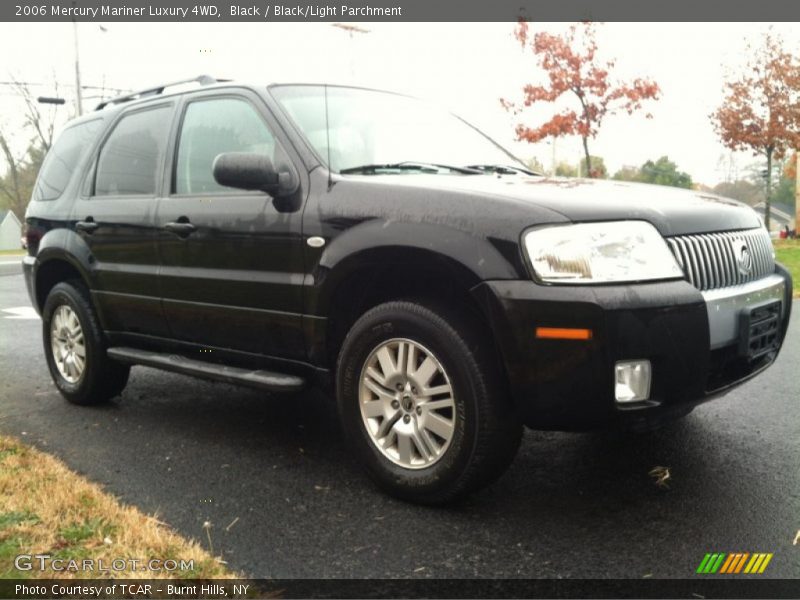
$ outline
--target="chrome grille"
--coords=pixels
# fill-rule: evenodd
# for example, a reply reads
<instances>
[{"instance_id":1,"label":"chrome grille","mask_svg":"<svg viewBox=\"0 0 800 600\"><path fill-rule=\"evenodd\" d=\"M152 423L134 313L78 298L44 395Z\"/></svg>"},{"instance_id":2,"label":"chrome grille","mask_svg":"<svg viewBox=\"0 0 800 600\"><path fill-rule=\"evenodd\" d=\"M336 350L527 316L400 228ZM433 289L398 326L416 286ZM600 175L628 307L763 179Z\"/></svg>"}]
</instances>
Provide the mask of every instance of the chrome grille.
<instances>
[{"instance_id":1,"label":"chrome grille","mask_svg":"<svg viewBox=\"0 0 800 600\"><path fill-rule=\"evenodd\" d=\"M666 238L669 246L690 283L700 290L707 290L743 284L763 277L774 272L774 258L771 240L764 229L759 228L750 230L678 236ZM742 258L742 249L745 245L751 261L751 268L746 270L747 257Z\"/></svg>"}]
</instances>

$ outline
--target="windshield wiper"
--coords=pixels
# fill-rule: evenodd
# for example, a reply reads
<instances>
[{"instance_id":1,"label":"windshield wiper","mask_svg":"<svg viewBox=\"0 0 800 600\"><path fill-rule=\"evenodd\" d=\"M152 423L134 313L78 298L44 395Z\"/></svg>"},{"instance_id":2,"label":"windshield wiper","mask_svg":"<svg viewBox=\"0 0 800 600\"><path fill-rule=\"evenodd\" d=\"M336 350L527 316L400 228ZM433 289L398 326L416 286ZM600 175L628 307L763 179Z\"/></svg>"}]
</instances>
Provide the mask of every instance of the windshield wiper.
<instances>
[{"instance_id":1,"label":"windshield wiper","mask_svg":"<svg viewBox=\"0 0 800 600\"><path fill-rule=\"evenodd\" d=\"M465 174L480 174L484 172L480 169L469 167L464 167L433 163L408 161L393 163L378 163L361 165L340 170L339 174L372 173L385 170L417 171L425 173L434 174L447 170Z\"/></svg>"},{"instance_id":2,"label":"windshield wiper","mask_svg":"<svg viewBox=\"0 0 800 600\"><path fill-rule=\"evenodd\" d=\"M484 173L493 173L503 175L507 175L522 174L532 176L542 176L542 174L528 169L521 166L494 164L481 164L477 165L470 165L466 168L478 170Z\"/></svg>"}]
</instances>

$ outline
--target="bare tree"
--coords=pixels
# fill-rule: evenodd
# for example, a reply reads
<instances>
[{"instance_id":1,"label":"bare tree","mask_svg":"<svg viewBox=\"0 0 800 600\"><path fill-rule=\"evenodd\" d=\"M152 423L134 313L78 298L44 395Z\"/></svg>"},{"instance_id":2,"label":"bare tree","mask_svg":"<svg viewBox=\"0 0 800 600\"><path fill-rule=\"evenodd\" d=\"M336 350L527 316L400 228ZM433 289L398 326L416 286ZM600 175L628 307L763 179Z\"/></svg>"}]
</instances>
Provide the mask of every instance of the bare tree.
<instances>
[{"instance_id":1,"label":"bare tree","mask_svg":"<svg viewBox=\"0 0 800 600\"><path fill-rule=\"evenodd\" d=\"M12 149L6 134L0 129L0 147L6 166L6 175L0 178L0 196L9 209L13 211L21 221L29 199L29 192L33 191L25 183L24 171L27 163L26 158L27 154L18 157Z\"/></svg>"},{"instance_id":2,"label":"bare tree","mask_svg":"<svg viewBox=\"0 0 800 600\"><path fill-rule=\"evenodd\" d=\"M29 136L25 142L26 150L20 153L14 150L14 140L7 127L0 127L0 150L5 167L5 175L0 178L0 201L15 213L18 218L22 219L31 195L37 174L45 155L53 143L57 115L55 106L50 104L46 110L38 102L27 85L12 77L12 89L21 97L24 107L22 130ZM53 87L56 96L58 93L58 86L54 81Z\"/></svg>"},{"instance_id":3,"label":"bare tree","mask_svg":"<svg viewBox=\"0 0 800 600\"><path fill-rule=\"evenodd\" d=\"M34 143L38 142L39 147L46 152L52 147L56 120L56 105L48 104L49 109L44 111L41 104L33 96L28 86L11 77L13 88L22 99L25 105L25 116L24 125L32 129L35 134ZM53 88L54 96L58 97L58 84L54 79Z\"/></svg>"}]
</instances>

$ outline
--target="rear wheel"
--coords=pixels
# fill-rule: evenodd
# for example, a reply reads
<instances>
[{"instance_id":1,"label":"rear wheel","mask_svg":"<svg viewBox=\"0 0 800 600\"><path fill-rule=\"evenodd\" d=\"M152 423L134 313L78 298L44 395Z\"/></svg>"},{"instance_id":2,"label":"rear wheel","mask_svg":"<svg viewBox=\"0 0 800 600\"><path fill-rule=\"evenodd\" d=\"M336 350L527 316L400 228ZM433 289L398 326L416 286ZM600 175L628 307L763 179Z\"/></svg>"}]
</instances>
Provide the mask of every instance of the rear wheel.
<instances>
[{"instance_id":1,"label":"rear wheel","mask_svg":"<svg viewBox=\"0 0 800 600\"><path fill-rule=\"evenodd\" d=\"M42 312L44 350L51 377L61 393L68 401L81 405L90 405L102 403L119 394L127 383L130 368L106 357L106 347L99 324L90 301L88 291L80 281L70 281L57 284L49 293Z\"/></svg>"},{"instance_id":2,"label":"rear wheel","mask_svg":"<svg viewBox=\"0 0 800 600\"><path fill-rule=\"evenodd\" d=\"M372 478L386 491L401 498L421 503L438 504L455 500L499 477L514 458L521 438L521 425L512 410L486 334L466 315L453 310L431 309L415 302L388 302L370 310L355 323L344 341L337 367L337 393L340 417L348 441Z\"/></svg>"}]
</instances>

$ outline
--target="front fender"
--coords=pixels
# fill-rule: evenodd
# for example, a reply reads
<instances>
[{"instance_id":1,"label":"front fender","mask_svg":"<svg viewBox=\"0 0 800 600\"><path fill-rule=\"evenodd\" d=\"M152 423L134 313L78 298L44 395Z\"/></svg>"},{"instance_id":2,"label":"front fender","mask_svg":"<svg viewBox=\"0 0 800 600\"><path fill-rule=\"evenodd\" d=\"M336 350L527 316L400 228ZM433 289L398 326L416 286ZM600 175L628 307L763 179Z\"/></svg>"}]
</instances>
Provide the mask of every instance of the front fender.
<instances>
[{"instance_id":1,"label":"front fender","mask_svg":"<svg viewBox=\"0 0 800 600\"><path fill-rule=\"evenodd\" d=\"M422 265L429 269L444 269L468 289L487 279L517 279L518 273L508 254L517 252L517 248L507 248L496 242L441 225L425 223L407 223L375 218L356 224L332 239L322 252L312 272L313 281L308 294L307 313L315 315L327 315L332 298L341 284L362 269L388 265Z\"/></svg>"}]
</instances>

